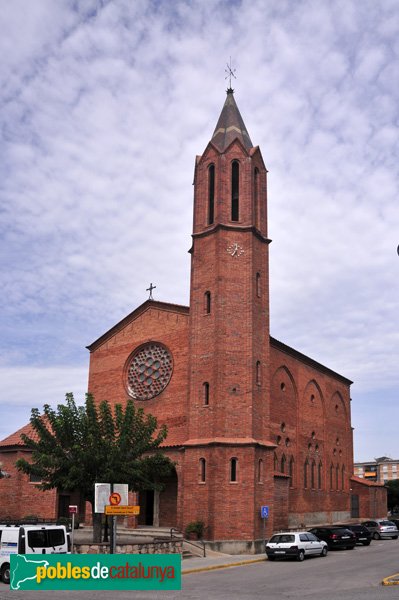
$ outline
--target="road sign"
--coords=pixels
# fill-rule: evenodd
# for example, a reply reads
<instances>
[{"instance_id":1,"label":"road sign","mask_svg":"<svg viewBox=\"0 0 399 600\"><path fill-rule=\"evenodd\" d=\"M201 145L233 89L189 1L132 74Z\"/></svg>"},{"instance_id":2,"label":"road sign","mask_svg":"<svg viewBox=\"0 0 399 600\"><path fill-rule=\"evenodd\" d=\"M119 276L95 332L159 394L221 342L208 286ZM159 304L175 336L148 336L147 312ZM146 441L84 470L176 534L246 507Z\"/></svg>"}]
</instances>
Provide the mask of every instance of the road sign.
<instances>
[{"instance_id":1,"label":"road sign","mask_svg":"<svg viewBox=\"0 0 399 600\"><path fill-rule=\"evenodd\" d=\"M140 515L140 506L118 505L110 505L112 506L107 505L105 508L105 514L108 515L118 516L119 515L123 516L132 515Z\"/></svg>"},{"instance_id":2,"label":"road sign","mask_svg":"<svg viewBox=\"0 0 399 600\"><path fill-rule=\"evenodd\" d=\"M128 493L128 484L113 484L113 489L111 490L111 483L95 483L95 513L104 513L105 509L105 506L110 504L109 499L111 492L116 492L120 494L121 498L120 504L127 505L129 504Z\"/></svg>"},{"instance_id":3,"label":"road sign","mask_svg":"<svg viewBox=\"0 0 399 600\"><path fill-rule=\"evenodd\" d=\"M109 497L109 501L110 505L114 506L118 506L121 502L121 495L117 492L112 492Z\"/></svg>"},{"instance_id":4,"label":"road sign","mask_svg":"<svg viewBox=\"0 0 399 600\"><path fill-rule=\"evenodd\" d=\"M269 514L269 506L261 506L261 517L265 519L268 518Z\"/></svg>"},{"instance_id":5,"label":"road sign","mask_svg":"<svg viewBox=\"0 0 399 600\"><path fill-rule=\"evenodd\" d=\"M77 514L78 512L78 506L76 505L69 505L69 514Z\"/></svg>"}]
</instances>

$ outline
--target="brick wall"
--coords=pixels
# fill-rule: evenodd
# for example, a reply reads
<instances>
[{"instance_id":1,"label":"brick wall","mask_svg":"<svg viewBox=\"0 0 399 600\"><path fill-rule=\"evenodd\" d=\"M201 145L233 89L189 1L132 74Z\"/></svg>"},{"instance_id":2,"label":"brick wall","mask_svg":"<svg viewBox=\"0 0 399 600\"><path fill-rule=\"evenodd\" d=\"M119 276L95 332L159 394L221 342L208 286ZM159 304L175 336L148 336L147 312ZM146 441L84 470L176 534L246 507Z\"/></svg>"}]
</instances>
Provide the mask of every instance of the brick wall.
<instances>
[{"instance_id":1,"label":"brick wall","mask_svg":"<svg viewBox=\"0 0 399 600\"><path fill-rule=\"evenodd\" d=\"M30 455L20 449L3 449L0 450L0 460L3 464L3 469L12 476L9 478L0 480L0 520L5 518L20 519L29 515L34 515L46 519L53 519L57 517L57 494L55 490L43 492L38 489L37 485L29 482L28 476L18 471L15 465L18 458L25 458Z\"/></svg>"}]
</instances>

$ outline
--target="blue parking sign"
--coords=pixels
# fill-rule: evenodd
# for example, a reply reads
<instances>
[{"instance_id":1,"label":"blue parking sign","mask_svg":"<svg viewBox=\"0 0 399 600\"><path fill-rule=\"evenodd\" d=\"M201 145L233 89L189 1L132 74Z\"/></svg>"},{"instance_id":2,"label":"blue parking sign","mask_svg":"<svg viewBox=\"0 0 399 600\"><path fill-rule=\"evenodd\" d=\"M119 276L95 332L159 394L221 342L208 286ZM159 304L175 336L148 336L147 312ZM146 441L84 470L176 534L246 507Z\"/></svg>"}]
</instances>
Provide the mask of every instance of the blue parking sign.
<instances>
[{"instance_id":1,"label":"blue parking sign","mask_svg":"<svg viewBox=\"0 0 399 600\"><path fill-rule=\"evenodd\" d=\"M269 514L269 506L261 506L261 517L264 518L268 518Z\"/></svg>"}]
</instances>

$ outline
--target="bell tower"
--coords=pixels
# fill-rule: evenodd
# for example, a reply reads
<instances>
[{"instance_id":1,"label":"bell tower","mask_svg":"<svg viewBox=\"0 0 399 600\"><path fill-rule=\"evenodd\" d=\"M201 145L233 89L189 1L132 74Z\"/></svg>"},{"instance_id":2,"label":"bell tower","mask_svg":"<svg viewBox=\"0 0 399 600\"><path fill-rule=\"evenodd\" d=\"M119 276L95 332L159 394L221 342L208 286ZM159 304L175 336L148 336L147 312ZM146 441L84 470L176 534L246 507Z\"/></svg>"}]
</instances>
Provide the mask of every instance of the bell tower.
<instances>
[{"instance_id":1,"label":"bell tower","mask_svg":"<svg viewBox=\"0 0 399 600\"><path fill-rule=\"evenodd\" d=\"M255 502L255 482L261 465L266 459L263 455L268 449L270 392L269 387L269 292L267 218L267 172L259 147L254 147L235 101L232 89L228 89L225 102L212 137L203 154L196 158L194 185L194 211L191 259L188 437L185 460L189 460L190 449L195 450L194 465L199 460L199 475L206 487L208 474L210 483L206 495L207 513L214 518L210 526L213 538L255 539L257 526L255 515L246 513L246 525L243 530L241 520L231 515L231 531L218 531L217 510L234 511L240 486L245 485L245 503L251 505Z\"/></svg>"}]
</instances>

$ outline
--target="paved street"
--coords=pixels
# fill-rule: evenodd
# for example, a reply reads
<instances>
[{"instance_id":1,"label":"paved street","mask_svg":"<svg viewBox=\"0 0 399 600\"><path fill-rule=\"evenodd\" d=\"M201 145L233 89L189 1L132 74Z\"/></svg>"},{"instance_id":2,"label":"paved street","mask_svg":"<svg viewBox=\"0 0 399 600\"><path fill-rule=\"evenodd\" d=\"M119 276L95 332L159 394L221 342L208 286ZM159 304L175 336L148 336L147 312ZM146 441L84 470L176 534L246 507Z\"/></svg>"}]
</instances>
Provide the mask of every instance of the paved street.
<instances>
[{"instance_id":1,"label":"paved street","mask_svg":"<svg viewBox=\"0 0 399 600\"><path fill-rule=\"evenodd\" d=\"M107 600L111 597L116 600L149 600L225 600L229 599L246 600L262 599L269 600L321 600L366 600L399 599L399 586L385 587L379 585L382 579L399 571L399 540L388 540L384 541L373 541L369 548L359 547L352 551L331 551L326 559L319 558L307 559L303 563L293 562L264 562L183 575L183 588L181 592L77 592L67 591L46 593L52 600ZM37 592L10 592L6 586L0 583L0 600L38 600ZM184 562L185 570L191 564L189 560ZM196 558L192 565L200 564Z\"/></svg>"}]
</instances>

